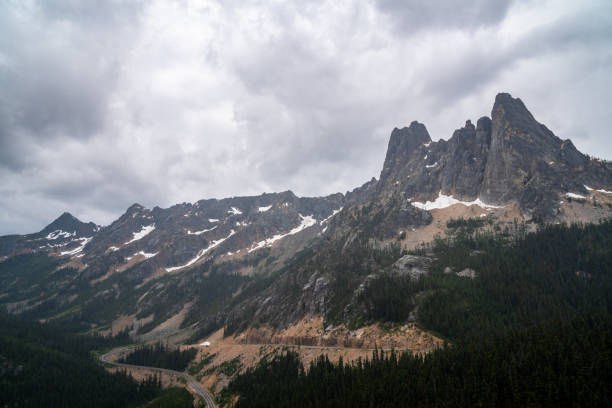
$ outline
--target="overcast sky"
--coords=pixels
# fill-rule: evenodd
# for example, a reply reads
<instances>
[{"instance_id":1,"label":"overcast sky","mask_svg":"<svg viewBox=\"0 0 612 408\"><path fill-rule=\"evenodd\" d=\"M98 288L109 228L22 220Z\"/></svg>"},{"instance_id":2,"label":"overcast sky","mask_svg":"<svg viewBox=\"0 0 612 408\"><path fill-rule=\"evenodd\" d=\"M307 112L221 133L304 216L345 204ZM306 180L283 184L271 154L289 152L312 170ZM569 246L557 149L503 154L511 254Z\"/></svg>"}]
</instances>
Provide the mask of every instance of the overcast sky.
<instances>
[{"instance_id":1,"label":"overcast sky","mask_svg":"<svg viewBox=\"0 0 612 408\"><path fill-rule=\"evenodd\" d=\"M504 91L522 99L535 117L562 139L571 138L580 151L606 159L612 159L612 1L462 1L458 0L284 1L32 1L0 1L0 234L36 232L65 210L84 220L108 225L136 201L148 207L202 199L290 190L299 195L322 195L351 189L380 174L390 131L418 119L426 125L433 139L446 139L467 120L490 114L496 92Z\"/></svg>"}]
</instances>

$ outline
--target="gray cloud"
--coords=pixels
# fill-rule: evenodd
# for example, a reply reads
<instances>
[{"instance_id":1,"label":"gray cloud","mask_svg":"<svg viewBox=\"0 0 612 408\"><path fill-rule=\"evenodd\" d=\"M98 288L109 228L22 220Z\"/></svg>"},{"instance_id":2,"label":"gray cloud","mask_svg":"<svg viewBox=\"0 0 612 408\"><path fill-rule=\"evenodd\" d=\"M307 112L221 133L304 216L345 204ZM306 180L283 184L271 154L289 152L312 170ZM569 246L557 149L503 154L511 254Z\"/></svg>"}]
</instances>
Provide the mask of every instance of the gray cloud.
<instances>
[{"instance_id":1,"label":"gray cloud","mask_svg":"<svg viewBox=\"0 0 612 408\"><path fill-rule=\"evenodd\" d=\"M129 44L133 33L130 28L124 28L125 17L136 17L136 10L132 6L114 9L109 4L102 6L96 3L94 10L91 2L47 1L38 3L16 3L6 2L0 5L0 22L2 34L0 38L0 84L2 103L0 107L0 128L3 132L3 146L9 145L23 150L27 138L46 139L59 137L76 138L89 138L105 126L108 99L115 86L120 70L120 63L125 51L120 44ZM26 157L16 154L10 159L1 163L19 167L27 164Z\"/></svg>"},{"instance_id":2,"label":"gray cloud","mask_svg":"<svg viewBox=\"0 0 612 408\"><path fill-rule=\"evenodd\" d=\"M612 98L606 90L612 82L611 6L605 1L548 5L530 1L478 2L459 8L457 2L333 1L269 3L257 0L241 2L89 2L67 1L7 2L0 4L0 233L36 231L66 209L85 220L108 224L135 201L150 207L206 198L253 194L290 189L301 195L320 195L354 188L380 173L390 130L416 119L426 124L433 138L446 138L467 119L489 114L495 94L504 90L522 98L538 119L563 138L571 137L581 151L611 158L612 150L606 138L611 117Z\"/></svg>"},{"instance_id":3,"label":"gray cloud","mask_svg":"<svg viewBox=\"0 0 612 408\"><path fill-rule=\"evenodd\" d=\"M407 33L411 33L424 29L461 29L474 30L484 26L492 25L502 21L513 2L512 0L502 0L496 1L480 0L467 3L460 0L441 0L419 1L391 0L375 0L377 7L383 12L389 16L398 30Z\"/></svg>"}]
</instances>

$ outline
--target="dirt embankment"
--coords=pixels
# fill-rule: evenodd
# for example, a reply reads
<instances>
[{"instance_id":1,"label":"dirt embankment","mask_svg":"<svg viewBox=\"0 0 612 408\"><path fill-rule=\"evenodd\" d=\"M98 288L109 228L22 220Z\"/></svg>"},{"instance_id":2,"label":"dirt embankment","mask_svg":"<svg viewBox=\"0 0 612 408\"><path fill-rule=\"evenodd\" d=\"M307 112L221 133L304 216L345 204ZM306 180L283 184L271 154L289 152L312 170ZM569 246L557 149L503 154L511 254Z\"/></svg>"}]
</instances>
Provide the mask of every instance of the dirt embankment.
<instances>
[{"instance_id":1,"label":"dirt embankment","mask_svg":"<svg viewBox=\"0 0 612 408\"><path fill-rule=\"evenodd\" d=\"M208 362L199 368L200 372L195 376L202 385L213 392L218 392L226 386L233 376L255 365L263 358L289 351L298 353L305 367L320 356L325 354L331 362L336 362L341 358L346 364L361 359L372 358L373 349L408 351L417 354L427 353L443 345L443 341L411 324L389 328L376 324L351 331L342 326L325 330L321 316L309 316L287 329L280 331L267 327L252 328L233 337L223 337L223 328L202 341L208 342L208 346L196 346L200 349L193 364L203 361ZM234 371L228 376L228 367L235 367Z\"/></svg>"},{"instance_id":2,"label":"dirt embankment","mask_svg":"<svg viewBox=\"0 0 612 408\"><path fill-rule=\"evenodd\" d=\"M407 324L399 327L387 328L379 324L370 325L354 330L350 330L343 325L325 330L320 316L304 318L296 324L282 331L278 331L266 326L251 328L233 338L233 342L239 344L271 344L305 346L354 348L363 349L371 349L375 348L405 350L416 352L428 352L442 345L442 340L426 332L419 329L413 324Z\"/></svg>"}]
</instances>

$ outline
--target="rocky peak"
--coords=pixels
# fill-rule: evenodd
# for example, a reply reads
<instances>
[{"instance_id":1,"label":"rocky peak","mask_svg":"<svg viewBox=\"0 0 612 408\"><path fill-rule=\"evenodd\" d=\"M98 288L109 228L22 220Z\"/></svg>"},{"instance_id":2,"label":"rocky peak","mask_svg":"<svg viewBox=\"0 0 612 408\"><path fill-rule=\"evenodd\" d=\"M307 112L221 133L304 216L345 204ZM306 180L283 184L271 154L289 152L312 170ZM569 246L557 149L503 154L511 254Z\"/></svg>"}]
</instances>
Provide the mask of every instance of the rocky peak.
<instances>
[{"instance_id":1,"label":"rocky peak","mask_svg":"<svg viewBox=\"0 0 612 408\"><path fill-rule=\"evenodd\" d=\"M501 93L496 96L490 118L485 116L478 119L475 127L471 120L465 121L465 126L454 131L451 139L432 142L424 125L414 121L406 128L393 130L380 180L376 187L376 196L383 198L402 193L407 200L422 202L433 200L441 193L465 201L480 199L488 204L505 205L514 201L518 202L524 215L543 220L553 220L557 211L560 196L570 192L587 194L584 185L608 186L612 182L610 169L605 165L595 163L578 151L570 140L562 140L545 126L537 121L521 100L506 93Z\"/></svg>"},{"instance_id":2,"label":"rocky peak","mask_svg":"<svg viewBox=\"0 0 612 408\"><path fill-rule=\"evenodd\" d=\"M67 212L65 212L43 229L40 234L46 235L54 232L59 230L67 232L76 232L77 235L81 236L89 234L95 230L96 226L94 223L84 223L82 222L71 214Z\"/></svg>"},{"instance_id":3,"label":"rocky peak","mask_svg":"<svg viewBox=\"0 0 612 408\"><path fill-rule=\"evenodd\" d=\"M134 203L126 210L126 214L131 214L140 212L145 209L145 207L138 203Z\"/></svg>"},{"instance_id":4,"label":"rocky peak","mask_svg":"<svg viewBox=\"0 0 612 408\"><path fill-rule=\"evenodd\" d=\"M484 116L479 118L477 122L476 129L476 135L477 139L481 141L488 146L490 146L491 140L491 136L492 122L489 117Z\"/></svg>"},{"instance_id":5,"label":"rocky peak","mask_svg":"<svg viewBox=\"0 0 612 408\"><path fill-rule=\"evenodd\" d=\"M421 145L431 142L430 136L425 126L417 121L413 121L409 127L405 127L401 129L394 128L391 134L387 152L387 158L391 158L400 153L411 152Z\"/></svg>"},{"instance_id":6,"label":"rocky peak","mask_svg":"<svg viewBox=\"0 0 612 408\"><path fill-rule=\"evenodd\" d=\"M409 127L405 127L401 129L396 128L392 131L388 146L385 160L381 174L381 181L387 178L393 170L403 165L407 157L413 154L423 146L431 142L430 136L425 126L417 121L413 121Z\"/></svg>"},{"instance_id":7,"label":"rocky peak","mask_svg":"<svg viewBox=\"0 0 612 408\"><path fill-rule=\"evenodd\" d=\"M564 142L536 120L519 98L512 98L509 94L498 94L492 111L491 143L481 193L484 199L490 202L502 204L514 199L518 200L526 213L535 214L544 219L551 219L554 215L554 201L563 188L582 191L582 185L576 183L580 176L571 172L584 170L589 160L570 143Z\"/></svg>"}]
</instances>

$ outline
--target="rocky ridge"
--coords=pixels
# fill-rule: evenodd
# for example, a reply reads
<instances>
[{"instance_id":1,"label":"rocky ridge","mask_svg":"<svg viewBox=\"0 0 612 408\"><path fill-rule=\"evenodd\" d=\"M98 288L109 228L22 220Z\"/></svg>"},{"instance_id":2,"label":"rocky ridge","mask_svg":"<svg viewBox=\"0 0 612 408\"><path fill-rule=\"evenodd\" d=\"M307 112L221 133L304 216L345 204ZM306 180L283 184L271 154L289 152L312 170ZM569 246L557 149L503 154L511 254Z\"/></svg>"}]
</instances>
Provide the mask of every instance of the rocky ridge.
<instances>
[{"instance_id":1,"label":"rocky ridge","mask_svg":"<svg viewBox=\"0 0 612 408\"><path fill-rule=\"evenodd\" d=\"M521 100L506 94L498 94L490 117L480 117L474 126L469 120L447 140L432 141L425 126L417 122L392 132L379 180L374 178L349 193L303 199L290 192L206 200L150 210L136 203L108 227L81 222L66 212L38 234L0 237L0 258L42 252L57 258L68 273L55 281L52 271L47 278L53 281L50 292L33 296L12 296L21 286L20 277L5 277L0 299L11 310L23 310L38 318L68 318L97 330L129 329L133 335L144 335L170 320L187 331L200 333L225 327L227 334L239 333L255 325L268 325L274 330L287 328L307 316L322 316L327 325L353 321L361 314L363 290L384 273L413 277L427 272L428 260L400 256L385 252L391 242L401 242L402 234L416 234L432 226L440 212L455 207L480 208L473 216L491 216L497 212L508 212L526 222L593 221L612 215L612 164L582 155L569 140L562 140L534 119ZM577 208L577 201L589 204Z\"/></svg>"}]
</instances>

